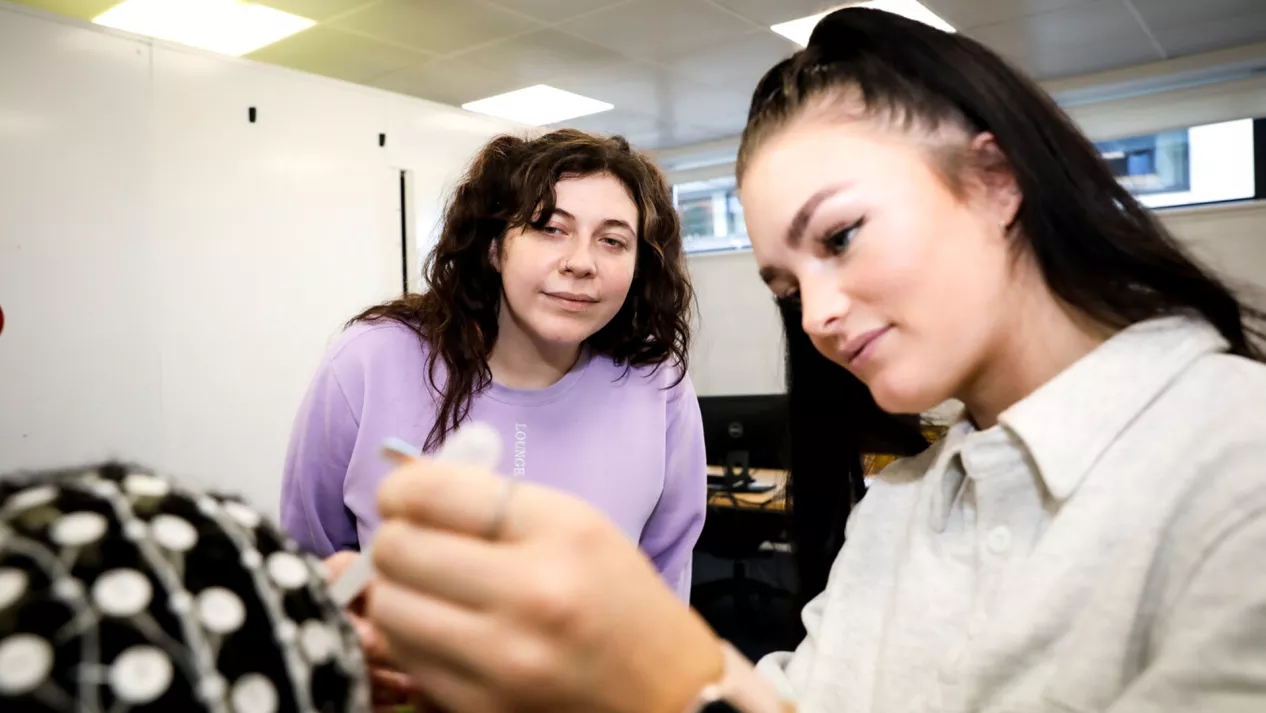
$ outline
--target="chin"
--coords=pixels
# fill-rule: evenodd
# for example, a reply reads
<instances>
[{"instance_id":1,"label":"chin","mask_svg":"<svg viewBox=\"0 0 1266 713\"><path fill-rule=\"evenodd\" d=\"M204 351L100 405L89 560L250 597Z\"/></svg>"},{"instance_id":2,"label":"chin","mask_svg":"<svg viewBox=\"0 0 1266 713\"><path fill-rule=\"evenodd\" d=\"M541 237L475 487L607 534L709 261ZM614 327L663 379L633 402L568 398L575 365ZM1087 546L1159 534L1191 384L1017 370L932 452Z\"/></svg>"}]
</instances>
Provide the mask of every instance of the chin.
<instances>
[{"instance_id":1,"label":"chin","mask_svg":"<svg viewBox=\"0 0 1266 713\"><path fill-rule=\"evenodd\" d=\"M940 395L939 390L931 388L929 384L921 383L916 380L888 374L882 374L866 383L877 405L886 412L898 414L916 414L931 410L945 401L949 397Z\"/></svg>"},{"instance_id":2,"label":"chin","mask_svg":"<svg viewBox=\"0 0 1266 713\"><path fill-rule=\"evenodd\" d=\"M599 331L600 327L575 320L548 318L530 326L538 338L545 342L560 345L577 345L583 342Z\"/></svg>"}]
</instances>

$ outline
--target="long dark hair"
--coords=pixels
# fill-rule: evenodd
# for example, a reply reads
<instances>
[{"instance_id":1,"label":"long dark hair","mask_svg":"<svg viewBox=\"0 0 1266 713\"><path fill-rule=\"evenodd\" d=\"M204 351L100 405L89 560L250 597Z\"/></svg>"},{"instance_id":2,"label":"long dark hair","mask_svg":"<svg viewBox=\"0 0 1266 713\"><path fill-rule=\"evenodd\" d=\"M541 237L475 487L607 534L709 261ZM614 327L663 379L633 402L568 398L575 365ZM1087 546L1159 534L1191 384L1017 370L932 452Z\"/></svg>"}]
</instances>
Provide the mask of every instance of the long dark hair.
<instances>
[{"instance_id":1,"label":"long dark hair","mask_svg":"<svg viewBox=\"0 0 1266 713\"><path fill-rule=\"evenodd\" d=\"M919 415L894 415L881 410L864 383L819 352L801 326L801 307L792 300L780 300L778 304L784 326L789 419L789 513L788 530L798 577L798 591L803 604L826 587L829 570L844 541L845 526L852 507L864 495L863 454L914 455L928 447Z\"/></svg>"},{"instance_id":2,"label":"long dark hair","mask_svg":"<svg viewBox=\"0 0 1266 713\"><path fill-rule=\"evenodd\" d=\"M1188 255L1163 226L1115 178L1095 147L1040 88L977 41L881 11L848 7L829 14L816 27L806 48L773 67L761 80L753 96L736 167L740 179L759 145L810 107L822 107L851 96L858 97L862 115L888 122L915 133L957 126L970 133L991 132L1010 167L1023 197L1011 234L1017 249L1030 251L1051 291L1069 308L1109 327L1120 328L1154 317L1178 313L1196 313L1217 328L1235 354L1261 361L1262 312L1241 302L1224 283ZM873 400L858 381L838 367L807 355L812 348L801 328L798 310L783 308L789 354L787 378L793 411L792 479L798 491L827 493L842 486L815 482L838 477L822 464L840 462L854 469L844 430L824 438L814 437L811 416L801 425L795 424L797 409L821 406L815 415L856 408L872 417ZM829 548L835 542L851 500L844 490L826 506L798 496L794 517L810 519L792 530L816 538L827 527ZM939 167L952 188L970 162L960 161ZM817 552L823 540L799 540L798 549Z\"/></svg>"},{"instance_id":3,"label":"long dark hair","mask_svg":"<svg viewBox=\"0 0 1266 713\"><path fill-rule=\"evenodd\" d=\"M473 397L492 383L487 361L498 336L498 312L502 291L501 277L491 260L508 230L525 227L544 229L555 210L555 184L562 178L609 174L624 184L639 210L638 247L634 279L624 304L612 320L585 343L595 353L605 355L626 367L655 366L671 362L683 379L687 366L693 293L686 269L679 222L665 177L648 158L632 150L623 137L599 137L564 128L530 140L507 135L492 139L474 160L446 206L440 237L426 261L427 289L366 310L351 321L394 320L412 328L427 346L428 380L440 401L436 419L423 447L431 451L467 418Z\"/></svg>"}]
</instances>

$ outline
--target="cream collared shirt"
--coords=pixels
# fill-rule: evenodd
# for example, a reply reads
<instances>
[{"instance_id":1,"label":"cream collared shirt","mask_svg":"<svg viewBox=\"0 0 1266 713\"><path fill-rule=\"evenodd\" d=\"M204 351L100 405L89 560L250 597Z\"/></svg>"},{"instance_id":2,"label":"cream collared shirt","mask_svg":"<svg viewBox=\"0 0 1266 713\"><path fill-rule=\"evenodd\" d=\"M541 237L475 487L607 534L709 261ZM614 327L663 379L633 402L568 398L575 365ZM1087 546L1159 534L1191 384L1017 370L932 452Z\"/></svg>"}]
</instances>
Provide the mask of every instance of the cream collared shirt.
<instances>
[{"instance_id":1,"label":"cream collared shirt","mask_svg":"<svg viewBox=\"0 0 1266 713\"><path fill-rule=\"evenodd\" d=\"M806 713L976 713L1099 712L1266 713L1266 366L1225 354L1225 342L1209 324L1188 316L1147 321L1124 330L1002 415L998 426L980 432L960 421L940 443L920 456L897 462L877 477L848 524L846 544L836 562L826 590L803 613L809 635L796 652L771 655L758 668Z\"/></svg>"}]
</instances>

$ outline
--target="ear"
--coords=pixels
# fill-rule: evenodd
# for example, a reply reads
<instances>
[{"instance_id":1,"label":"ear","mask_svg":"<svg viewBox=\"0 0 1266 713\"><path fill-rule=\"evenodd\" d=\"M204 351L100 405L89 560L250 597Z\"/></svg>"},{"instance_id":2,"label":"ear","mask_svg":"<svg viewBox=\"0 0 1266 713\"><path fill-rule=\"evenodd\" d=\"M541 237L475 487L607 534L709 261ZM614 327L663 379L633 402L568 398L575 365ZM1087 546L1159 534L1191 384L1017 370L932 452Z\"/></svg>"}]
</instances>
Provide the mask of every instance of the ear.
<instances>
[{"instance_id":1,"label":"ear","mask_svg":"<svg viewBox=\"0 0 1266 713\"><path fill-rule=\"evenodd\" d=\"M978 179L984 189L985 206L990 212L993 220L1009 229L1015 221L1022 203L1023 197L1010 162L999 146L993 133L983 132L973 138L970 148L978 174Z\"/></svg>"}]
</instances>

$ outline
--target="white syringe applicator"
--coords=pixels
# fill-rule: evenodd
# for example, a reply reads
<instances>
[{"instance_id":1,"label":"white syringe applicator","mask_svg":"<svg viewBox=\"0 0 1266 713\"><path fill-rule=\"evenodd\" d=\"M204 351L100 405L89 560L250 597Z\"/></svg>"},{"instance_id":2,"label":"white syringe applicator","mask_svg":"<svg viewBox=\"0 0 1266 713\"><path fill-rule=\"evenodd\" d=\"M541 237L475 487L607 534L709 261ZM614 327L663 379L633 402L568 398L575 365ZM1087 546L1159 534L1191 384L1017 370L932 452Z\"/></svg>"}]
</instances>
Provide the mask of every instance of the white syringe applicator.
<instances>
[{"instance_id":1,"label":"white syringe applicator","mask_svg":"<svg viewBox=\"0 0 1266 713\"><path fill-rule=\"evenodd\" d=\"M462 426L446 439L434 457L436 461L464 464L489 469L495 469L500 462L501 439L498 433L489 425L477 421ZM332 599L340 608L345 608L363 592L373 575L371 541L364 547L359 555L328 590ZM399 439L392 438L383 444L384 451L416 458L422 455L417 448Z\"/></svg>"}]
</instances>

